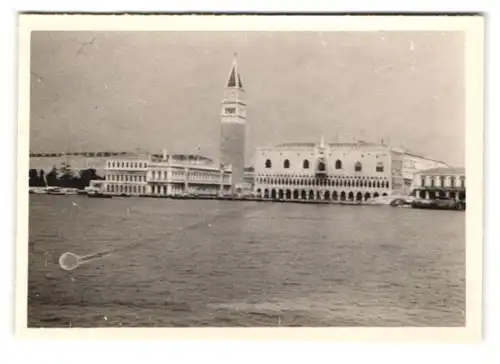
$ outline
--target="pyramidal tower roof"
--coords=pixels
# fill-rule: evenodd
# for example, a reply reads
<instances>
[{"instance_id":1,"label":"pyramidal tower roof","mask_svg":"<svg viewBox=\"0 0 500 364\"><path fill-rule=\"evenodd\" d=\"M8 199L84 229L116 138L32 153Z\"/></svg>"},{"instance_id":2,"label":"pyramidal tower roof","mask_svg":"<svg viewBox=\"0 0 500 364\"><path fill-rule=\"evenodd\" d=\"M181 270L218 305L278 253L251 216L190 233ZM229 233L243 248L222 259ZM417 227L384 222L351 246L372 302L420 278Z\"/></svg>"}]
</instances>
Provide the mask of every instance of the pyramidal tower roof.
<instances>
[{"instance_id":1,"label":"pyramidal tower roof","mask_svg":"<svg viewBox=\"0 0 500 364\"><path fill-rule=\"evenodd\" d=\"M237 59L235 53L233 61L227 84L228 89L229 88L238 88L243 89L243 85L241 81L241 78L239 73Z\"/></svg>"}]
</instances>

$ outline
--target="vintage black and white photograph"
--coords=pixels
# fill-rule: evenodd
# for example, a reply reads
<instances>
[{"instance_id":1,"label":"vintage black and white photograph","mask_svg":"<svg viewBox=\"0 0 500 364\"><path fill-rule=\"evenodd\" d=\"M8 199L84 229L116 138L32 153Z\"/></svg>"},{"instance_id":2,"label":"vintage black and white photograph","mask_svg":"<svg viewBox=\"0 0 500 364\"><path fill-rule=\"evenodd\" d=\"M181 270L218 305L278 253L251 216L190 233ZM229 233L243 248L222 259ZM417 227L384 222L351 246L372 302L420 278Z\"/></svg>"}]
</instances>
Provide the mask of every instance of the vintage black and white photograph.
<instances>
[{"instance_id":1,"label":"vintage black and white photograph","mask_svg":"<svg viewBox=\"0 0 500 364\"><path fill-rule=\"evenodd\" d=\"M229 327L283 327L466 328L469 305L468 291L469 263L480 266L481 261L467 257L468 244L481 245L480 229L470 242L465 227L473 209L481 208L480 186L482 170L466 161L466 154L482 156L481 144L467 142L475 127L481 134L482 120L470 121L467 47L483 38L471 39L466 30L450 26L440 29L430 24L429 28L354 29L243 29L113 29L53 28L31 29L28 36L27 61L25 112L26 150L19 185L26 202L26 241L17 241L24 245L26 281L24 322L29 329ZM482 29L480 19L468 18Z\"/></svg>"}]
</instances>

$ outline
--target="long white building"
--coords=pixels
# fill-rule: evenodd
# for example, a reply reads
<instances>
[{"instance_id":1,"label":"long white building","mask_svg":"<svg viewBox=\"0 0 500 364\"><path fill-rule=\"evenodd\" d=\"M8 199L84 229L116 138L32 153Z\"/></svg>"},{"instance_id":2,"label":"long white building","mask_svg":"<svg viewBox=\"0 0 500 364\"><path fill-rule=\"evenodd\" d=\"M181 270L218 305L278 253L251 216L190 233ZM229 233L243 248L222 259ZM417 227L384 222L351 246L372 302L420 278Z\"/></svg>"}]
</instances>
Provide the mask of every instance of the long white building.
<instances>
[{"instance_id":1,"label":"long white building","mask_svg":"<svg viewBox=\"0 0 500 364\"><path fill-rule=\"evenodd\" d=\"M231 169L227 170L215 165L211 159L199 155L171 154L164 152L163 155L130 155L124 158L114 158L107 161L105 167L105 180L93 182L93 186L99 185L101 190L112 195L151 196L165 197L170 196L196 195L203 196L223 196L229 194L231 190Z\"/></svg>"}]
</instances>

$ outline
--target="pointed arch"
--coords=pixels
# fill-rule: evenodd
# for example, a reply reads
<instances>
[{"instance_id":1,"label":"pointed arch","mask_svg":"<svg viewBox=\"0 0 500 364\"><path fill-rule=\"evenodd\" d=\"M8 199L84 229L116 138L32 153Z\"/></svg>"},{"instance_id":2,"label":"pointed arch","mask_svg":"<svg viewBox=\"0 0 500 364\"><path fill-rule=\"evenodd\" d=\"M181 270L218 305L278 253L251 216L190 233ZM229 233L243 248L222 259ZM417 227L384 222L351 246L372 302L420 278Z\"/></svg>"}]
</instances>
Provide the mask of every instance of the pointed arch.
<instances>
[{"instance_id":1,"label":"pointed arch","mask_svg":"<svg viewBox=\"0 0 500 364\"><path fill-rule=\"evenodd\" d=\"M269 169L272 168L272 163L270 159L266 159L265 164L265 168Z\"/></svg>"},{"instance_id":2,"label":"pointed arch","mask_svg":"<svg viewBox=\"0 0 500 364\"><path fill-rule=\"evenodd\" d=\"M309 169L310 164L309 161L310 160L305 159L303 162L303 169Z\"/></svg>"},{"instance_id":3,"label":"pointed arch","mask_svg":"<svg viewBox=\"0 0 500 364\"><path fill-rule=\"evenodd\" d=\"M341 201L345 201L346 199L346 194L343 190L340 194L340 199Z\"/></svg>"},{"instance_id":4,"label":"pointed arch","mask_svg":"<svg viewBox=\"0 0 500 364\"><path fill-rule=\"evenodd\" d=\"M364 200L367 201L371 198L371 197L370 193L366 192L364 196Z\"/></svg>"},{"instance_id":5,"label":"pointed arch","mask_svg":"<svg viewBox=\"0 0 500 364\"><path fill-rule=\"evenodd\" d=\"M361 192L357 192L356 197L356 201L361 201L363 200L363 196Z\"/></svg>"},{"instance_id":6,"label":"pointed arch","mask_svg":"<svg viewBox=\"0 0 500 364\"><path fill-rule=\"evenodd\" d=\"M299 191L295 189L293 192L293 199L295 199L295 200L299 199Z\"/></svg>"},{"instance_id":7,"label":"pointed arch","mask_svg":"<svg viewBox=\"0 0 500 364\"><path fill-rule=\"evenodd\" d=\"M291 190L287 189L285 195L286 199L289 200L292 198L292 194Z\"/></svg>"},{"instance_id":8,"label":"pointed arch","mask_svg":"<svg viewBox=\"0 0 500 364\"><path fill-rule=\"evenodd\" d=\"M302 200L306 200L307 198L307 192L304 190L302 190L301 193L301 198Z\"/></svg>"},{"instance_id":9,"label":"pointed arch","mask_svg":"<svg viewBox=\"0 0 500 364\"><path fill-rule=\"evenodd\" d=\"M351 190L348 194L348 199L349 201L353 201L354 199L354 194Z\"/></svg>"},{"instance_id":10,"label":"pointed arch","mask_svg":"<svg viewBox=\"0 0 500 364\"><path fill-rule=\"evenodd\" d=\"M342 169L342 164L341 160L337 159L339 160L336 160L335 165L335 169Z\"/></svg>"},{"instance_id":11,"label":"pointed arch","mask_svg":"<svg viewBox=\"0 0 500 364\"><path fill-rule=\"evenodd\" d=\"M339 200L338 199L338 195L337 191L333 191L332 194L332 199L335 201Z\"/></svg>"},{"instance_id":12,"label":"pointed arch","mask_svg":"<svg viewBox=\"0 0 500 364\"><path fill-rule=\"evenodd\" d=\"M327 189L324 193L324 200L329 200L330 198L330 193Z\"/></svg>"},{"instance_id":13,"label":"pointed arch","mask_svg":"<svg viewBox=\"0 0 500 364\"><path fill-rule=\"evenodd\" d=\"M376 166L376 172L384 172L384 166L383 162L378 162Z\"/></svg>"},{"instance_id":14,"label":"pointed arch","mask_svg":"<svg viewBox=\"0 0 500 364\"><path fill-rule=\"evenodd\" d=\"M285 159L283 163L283 167L286 169L289 169L290 167L290 161L287 159Z\"/></svg>"},{"instance_id":15,"label":"pointed arch","mask_svg":"<svg viewBox=\"0 0 500 364\"><path fill-rule=\"evenodd\" d=\"M355 164L354 170L357 172L361 172L362 170L362 166L361 162L357 161Z\"/></svg>"}]
</instances>

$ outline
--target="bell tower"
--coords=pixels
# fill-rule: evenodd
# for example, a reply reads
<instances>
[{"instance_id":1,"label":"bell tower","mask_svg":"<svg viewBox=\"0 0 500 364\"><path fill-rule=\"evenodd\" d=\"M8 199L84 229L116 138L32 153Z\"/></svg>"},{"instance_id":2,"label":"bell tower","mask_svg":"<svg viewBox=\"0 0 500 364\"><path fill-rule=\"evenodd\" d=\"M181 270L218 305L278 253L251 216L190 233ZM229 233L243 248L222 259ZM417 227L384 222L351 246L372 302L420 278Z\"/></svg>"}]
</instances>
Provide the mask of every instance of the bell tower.
<instances>
[{"instance_id":1,"label":"bell tower","mask_svg":"<svg viewBox=\"0 0 500 364\"><path fill-rule=\"evenodd\" d=\"M237 192L236 187L243 181L245 161L245 151L246 113L247 105L245 101L245 93L239 72L237 60L235 55L233 62L225 88L221 109L221 139L220 143L221 153L221 164L225 167L231 166L232 172L232 193Z\"/></svg>"}]
</instances>

